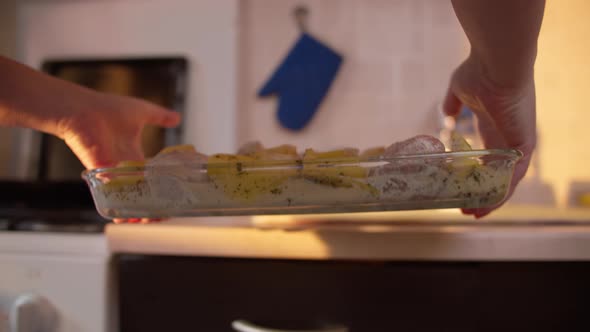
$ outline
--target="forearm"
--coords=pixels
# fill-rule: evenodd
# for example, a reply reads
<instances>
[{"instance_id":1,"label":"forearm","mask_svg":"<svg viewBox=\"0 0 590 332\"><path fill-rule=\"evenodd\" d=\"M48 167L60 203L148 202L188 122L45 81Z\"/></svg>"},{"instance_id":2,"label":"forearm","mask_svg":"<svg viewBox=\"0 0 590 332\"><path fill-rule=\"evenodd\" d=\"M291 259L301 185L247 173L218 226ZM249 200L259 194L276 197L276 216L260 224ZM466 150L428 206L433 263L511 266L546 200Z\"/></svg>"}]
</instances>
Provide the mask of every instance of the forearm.
<instances>
[{"instance_id":1,"label":"forearm","mask_svg":"<svg viewBox=\"0 0 590 332\"><path fill-rule=\"evenodd\" d=\"M487 76L495 83L501 86L510 87L520 84L532 77L537 51L537 42L544 10L545 0L452 0L456 14L471 44L471 57L476 59L482 64Z\"/></svg>"},{"instance_id":2,"label":"forearm","mask_svg":"<svg viewBox=\"0 0 590 332\"><path fill-rule=\"evenodd\" d=\"M67 117L68 113L76 112L78 107L79 93L86 94L86 89L77 86L36 71L6 58L0 57L0 126L23 127L30 128L59 136L60 121Z\"/></svg>"}]
</instances>

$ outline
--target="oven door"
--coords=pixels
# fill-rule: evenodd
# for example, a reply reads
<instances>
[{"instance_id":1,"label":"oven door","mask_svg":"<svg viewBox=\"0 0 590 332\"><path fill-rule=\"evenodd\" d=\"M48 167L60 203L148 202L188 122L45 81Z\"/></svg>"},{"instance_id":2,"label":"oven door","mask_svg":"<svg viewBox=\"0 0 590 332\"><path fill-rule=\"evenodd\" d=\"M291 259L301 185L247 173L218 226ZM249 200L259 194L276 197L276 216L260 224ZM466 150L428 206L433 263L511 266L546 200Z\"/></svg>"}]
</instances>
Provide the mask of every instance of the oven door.
<instances>
[{"instance_id":1,"label":"oven door","mask_svg":"<svg viewBox=\"0 0 590 332\"><path fill-rule=\"evenodd\" d=\"M118 95L130 96L149 101L180 113L184 113L186 88L187 60L181 57L165 57L161 58L121 58L99 59L69 60L54 60L46 61L43 65L44 70L52 75L98 91ZM73 153L67 147L63 141L47 134L42 134L39 163L37 170L38 180L80 180L80 175L84 168ZM163 128L147 125L142 132L142 146L144 154L148 158L153 156L166 146L180 144L182 133L182 124L174 128Z\"/></svg>"},{"instance_id":2,"label":"oven door","mask_svg":"<svg viewBox=\"0 0 590 332\"><path fill-rule=\"evenodd\" d=\"M120 330L128 332L175 331L188 330L214 332L239 331L260 332L343 330L364 332L391 331L544 331L590 331L590 319L586 313L590 286L590 264L583 262L470 262L286 260L158 256L121 254L116 259L119 289Z\"/></svg>"}]
</instances>

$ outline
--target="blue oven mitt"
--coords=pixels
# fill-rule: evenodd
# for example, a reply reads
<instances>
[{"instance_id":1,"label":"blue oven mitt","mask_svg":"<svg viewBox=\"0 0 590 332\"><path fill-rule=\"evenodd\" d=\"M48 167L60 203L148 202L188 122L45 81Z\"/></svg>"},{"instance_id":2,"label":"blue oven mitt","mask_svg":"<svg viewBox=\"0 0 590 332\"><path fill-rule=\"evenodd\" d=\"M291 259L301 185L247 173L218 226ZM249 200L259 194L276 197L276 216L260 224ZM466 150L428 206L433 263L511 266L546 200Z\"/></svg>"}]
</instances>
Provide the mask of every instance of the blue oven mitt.
<instances>
[{"instance_id":1,"label":"blue oven mitt","mask_svg":"<svg viewBox=\"0 0 590 332\"><path fill-rule=\"evenodd\" d=\"M309 122L317 110L337 74L342 61L341 56L306 33L303 33L286 58L258 93L259 97L266 97L275 94L279 95L278 118L283 127L293 130L300 130Z\"/></svg>"}]
</instances>

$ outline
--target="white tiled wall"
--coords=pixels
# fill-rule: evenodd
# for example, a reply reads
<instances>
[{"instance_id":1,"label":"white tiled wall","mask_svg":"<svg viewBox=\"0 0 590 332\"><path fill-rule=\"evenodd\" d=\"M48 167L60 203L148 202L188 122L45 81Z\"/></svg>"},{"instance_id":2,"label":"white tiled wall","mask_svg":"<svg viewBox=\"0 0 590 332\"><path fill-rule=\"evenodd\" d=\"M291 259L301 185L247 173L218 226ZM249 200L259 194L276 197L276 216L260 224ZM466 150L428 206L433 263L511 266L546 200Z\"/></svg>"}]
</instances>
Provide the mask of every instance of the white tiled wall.
<instances>
[{"instance_id":1,"label":"white tiled wall","mask_svg":"<svg viewBox=\"0 0 590 332\"><path fill-rule=\"evenodd\" d=\"M237 143L257 139L268 145L290 143L303 147L331 148L347 145L361 148L384 144L420 133L436 134L437 115L436 106L443 96L452 70L468 53L468 45L448 0L281 0L197 1L177 0L173 6L163 1L57 1L53 11L48 10L50 2L29 1L31 9L21 18L42 17L21 27L24 36L35 29L39 32L29 45L35 56L21 60L37 66L40 60L38 49L47 46L51 56L136 54L151 53L185 53L190 55L196 80L191 85L195 92L189 116L184 119L189 128L186 140L208 153L232 150ZM587 91L590 87L590 44L585 41L590 33L590 22L587 18L590 2L583 0L548 1L541 34L536 72L540 144L537 155L537 180L548 182L555 188L559 202L564 205L570 182L590 182L590 152L588 148L590 115L587 109ZM292 17L292 10L301 3L310 9L309 32L343 54L344 62L338 77L315 118L303 132L293 133L282 129L276 120L276 98L258 99L256 93L300 35ZM6 52L6 27L15 16L4 10L11 1L0 1L0 51ZM7 150L10 136L0 129L0 176L7 168L1 152ZM96 8L110 8L110 29L101 29L103 18L96 15ZM76 20L63 20L63 15L75 15ZM524 191L535 193L539 192L534 185ZM122 30L124 34L108 34L113 29ZM233 130L234 124L238 126L237 136Z\"/></svg>"},{"instance_id":2,"label":"white tiled wall","mask_svg":"<svg viewBox=\"0 0 590 332\"><path fill-rule=\"evenodd\" d=\"M289 143L304 147L330 148L342 146L355 146L361 148L373 145L382 145L420 133L436 134L436 106L443 96L452 70L467 55L469 46L448 0L324 0L320 1L274 0L241 0L238 114L240 118L238 138L241 142L257 139L267 145ZM590 119L587 97L590 86L590 45L587 41L590 30L590 22L587 18L590 7L590 2L584 0L548 1L539 42L539 52L536 70L539 143L533 166L512 201L555 204L565 206L571 183L578 182L590 192L590 151L588 147ZM343 54L345 62L337 79L315 118L303 132L293 133L282 129L275 117L277 99L257 99L256 92L280 62L300 34L290 14L297 4L306 4L310 10L309 31Z\"/></svg>"},{"instance_id":3,"label":"white tiled wall","mask_svg":"<svg viewBox=\"0 0 590 332\"><path fill-rule=\"evenodd\" d=\"M240 100L238 104L240 141L259 140L266 145L290 143L303 147L327 148L345 146L366 147L385 144L420 133L436 134L437 117L436 106L444 94L452 70L466 56L468 49L466 39L453 12L450 1L430 0L328 0L319 1L275 0L242 0L241 5L240 44ZM293 8L304 3L309 9L308 26L309 32L342 54L345 58L340 73L312 122L301 132L295 133L282 129L276 118L276 98L258 99L255 93L275 69L300 35L292 16Z\"/></svg>"}]
</instances>

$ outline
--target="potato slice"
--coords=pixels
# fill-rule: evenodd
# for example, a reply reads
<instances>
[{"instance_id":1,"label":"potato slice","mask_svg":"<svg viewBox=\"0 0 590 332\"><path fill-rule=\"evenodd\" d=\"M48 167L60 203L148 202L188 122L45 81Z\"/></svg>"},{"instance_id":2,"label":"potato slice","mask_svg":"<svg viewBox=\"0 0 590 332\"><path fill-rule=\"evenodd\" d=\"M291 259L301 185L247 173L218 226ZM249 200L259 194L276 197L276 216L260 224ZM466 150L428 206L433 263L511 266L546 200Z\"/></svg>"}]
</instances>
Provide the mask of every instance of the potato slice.
<instances>
[{"instance_id":1,"label":"potato slice","mask_svg":"<svg viewBox=\"0 0 590 332\"><path fill-rule=\"evenodd\" d=\"M296 146L286 144L282 145L281 145L264 150L264 153L272 156L273 155L283 155L295 157L298 157L297 150Z\"/></svg>"},{"instance_id":2,"label":"potato slice","mask_svg":"<svg viewBox=\"0 0 590 332\"><path fill-rule=\"evenodd\" d=\"M385 151L385 147L381 146L382 147L376 147L370 148L362 152L360 156L362 157L360 158L367 158L376 157L384 155Z\"/></svg>"},{"instance_id":3,"label":"potato slice","mask_svg":"<svg viewBox=\"0 0 590 332\"><path fill-rule=\"evenodd\" d=\"M480 166L478 160L474 158L461 158L455 159L450 163L450 170L456 174L460 178L465 178L471 174L477 174ZM451 151L472 151L472 148L465 138L454 130L451 134Z\"/></svg>"},{"instance_id":4,"label":"potato slice","mask_svg":"<svg viewBox=\"0 0 590 332\"><path fill-rule=\"evenodd\" d=\"M304 154L303 159L303 175L309 177L313 177L321 183L331 184L337 186L350 186L350 181L346 181L343 177L363 178L367 178L367 170L359 166L329 166L329 160L340 161L350 161L350 163L357 163L361 161L358 155L358 149L347 148L343 149L324 152L317 152L312 149L307 149ZM316 162L326 160L326 164Z\"/></svg>"},{"instance_id":5,"label":"potato slice","mask_svg":"<svg viewBox=\"0 0 590 332\"><path fill-rule=\"evenodd\" d=\"M225 154L217 154L209 157L207 169L208 174L218 188L222 189L224 193L233 198L246 201L251 200L262 194L269 193L274 193L282 191L281 185L290 177L297 174L297 169L293 169L261 170L253 169L249 170L245 165L256 165L256 158L248 156Z\"/></svg>"},{"instance_id":6,"label":"potato slice","mask_svg":"<svg viewBox=\"0 0 590 332\"><path fill-rule=\"evenodd\" d=\"M128 161L123 161L119 162L116 166L117 168L130 167L141 167L145 166L146 162L147 161L134 161L130 160Z\"/></svg>"},{"instance_id":7,"label":"potato slice","mask_svg":"<svg viewBox=\"0 0 590 332\"><path fill-rule=\"evenodd\" d=\"M359 163L358 149L347 148L343 149L324 152L317 152L312 149L307 149L304 154L303 159L303 166L302 175L308 180L318 184L340 188L358 188L368 192L374 195L378 195L378 190L362 180L367 179L368 172L365 168L358 166L333 166L329 165L329 160L342 161L350 161L350 163ZM326 160L326 163L322 163L321 160Z\"/></svg>"},{"instance_id":8,"label":"potato slice","mask_svg":"<svg viewBox=\"0 0 590 332\"><path fill-rule=\"evenodd\" d=\"M295 160L299 159L299 155L297 154L297 150L295 146L291 145L282 145L274 147L268 149L264 149L250 155L258 159L278 161L279 160Z\"/></svg>"},{"instance_id":9,"label":"potato slice","mask_svg":"<svg viewBox=\"0 0 590 332\"><path fill-rule=\"evenodd\" d=\"M472 148L465 138L461 135L455 131L454 130L451 134L451 151L470 151L473 149Z\"/></svg>"},{"instance_id":10,"label":"potato slice","mask_svg":"<svg viewBox=\"0 0 590 332\"><path fill-rule=\"evenodd\" d=\"M312 149L306 149L304 153L303 160L308 161L322 159L337 159L341 158L344 159L358 157L359 150L352 148L346 148L342 149L323 152L318 152Z\"/></svg>"}]
</instances>

